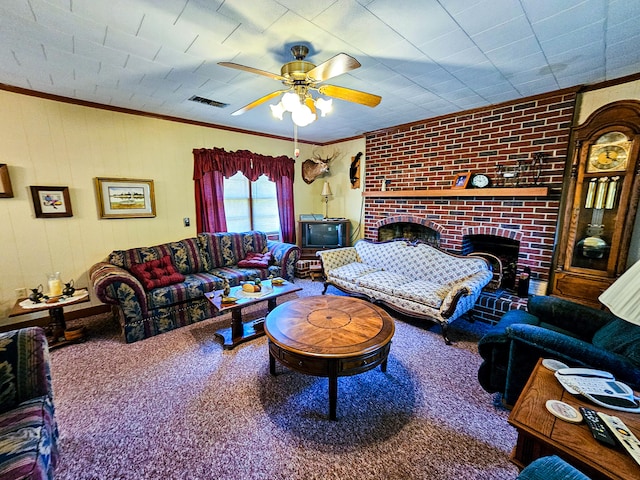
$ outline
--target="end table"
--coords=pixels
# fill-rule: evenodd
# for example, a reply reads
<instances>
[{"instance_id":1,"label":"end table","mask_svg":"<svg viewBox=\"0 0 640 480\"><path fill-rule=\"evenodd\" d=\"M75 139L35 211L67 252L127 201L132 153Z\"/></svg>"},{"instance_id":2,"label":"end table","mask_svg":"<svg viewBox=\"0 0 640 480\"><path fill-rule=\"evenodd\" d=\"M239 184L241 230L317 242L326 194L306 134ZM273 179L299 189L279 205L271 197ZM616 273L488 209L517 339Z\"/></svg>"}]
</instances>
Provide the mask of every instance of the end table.
<instances>
[{"instance_id":1,"label":"end table","mask_svg":"<svg viewBox=\"0 0 640 480\"><path fill-rule=\"evenodd\" d=\"M9 317L14 317L42 311L48 311L49 315L46 325L47 338L50 348L56 348L74 341L80 340L82 336L75 332L73 341L65 339L65 330L67 330L63 308L67 306L90 301L87 289L83 290L77 290L72 297L60 297L57 302L47 303L35 303L26 298L18 299L9 314ZM15 328L20 328L17 324Z\"/></svg>"}]
</instances>

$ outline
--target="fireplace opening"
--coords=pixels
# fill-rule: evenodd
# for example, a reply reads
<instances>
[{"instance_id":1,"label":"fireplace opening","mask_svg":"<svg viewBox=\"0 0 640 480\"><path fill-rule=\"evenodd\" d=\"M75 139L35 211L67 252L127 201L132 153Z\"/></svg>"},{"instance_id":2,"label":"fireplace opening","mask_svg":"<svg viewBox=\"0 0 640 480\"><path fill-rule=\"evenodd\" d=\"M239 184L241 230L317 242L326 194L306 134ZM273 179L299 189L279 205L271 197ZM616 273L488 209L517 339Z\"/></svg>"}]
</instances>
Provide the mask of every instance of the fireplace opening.
<instances>
[{"instance_id":1,"label":"fireplace opening","mask_svg":"<svg viewBox=\"0 0 640 480\"><path fill-rule=\"evenodd\" d=\"M382 241L397 240L401 239L411 241L419 240L435 247L440 248L440 233L429 227L421 224L409 222L395 222L379 227L378 232L378 241Z\"/></svg>"},{"instance_id":2,"label":"fireplace opening","mask_svg":"<svg viewBox=\"0 0 640 480\"><path fill-rule=\"evenodd\" d=\"M519 241L499 236L480 234L474 235L467 235L463 237L462 248L462 255L467 255L472 254L484 256L493 267L494 275L494 279L498 281L499 285L494 282L491 283L489 289L494 290L500 289L515 290L517 271L519 248ZM481 255L484 253L489 255Z\"/></svg>"}]
</instances>

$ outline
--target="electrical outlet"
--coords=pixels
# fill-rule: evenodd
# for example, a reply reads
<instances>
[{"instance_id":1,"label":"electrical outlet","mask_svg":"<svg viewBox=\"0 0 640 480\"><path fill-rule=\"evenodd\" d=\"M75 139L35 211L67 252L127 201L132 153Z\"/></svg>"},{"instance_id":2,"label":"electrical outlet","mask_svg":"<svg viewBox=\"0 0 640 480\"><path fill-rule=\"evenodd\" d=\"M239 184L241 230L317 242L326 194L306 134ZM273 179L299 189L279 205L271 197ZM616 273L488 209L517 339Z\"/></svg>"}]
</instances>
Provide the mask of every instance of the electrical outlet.
<instances>
[{"instance_id":1,"label":"electrical outlet","mask_svg":"<svg viewBox=\"0 0 640 480\"><path fill-rule=\"evenodd\" d=\"M185 217L183 220L184 223L184 227L189 227L190 225L190 219L189 217Z\"/></svg>"},{"instance_id":2,"label":"electrical outlet","mask_svg":"<svg viewBox=\"0 0 640 480\"><path fill-rule=\"evenodd\" d=\"M23 298L27 296L27 289L23 287L24 288L21 288L15 289L15 292L16 298Z\"/></svg>"}]
</instances>

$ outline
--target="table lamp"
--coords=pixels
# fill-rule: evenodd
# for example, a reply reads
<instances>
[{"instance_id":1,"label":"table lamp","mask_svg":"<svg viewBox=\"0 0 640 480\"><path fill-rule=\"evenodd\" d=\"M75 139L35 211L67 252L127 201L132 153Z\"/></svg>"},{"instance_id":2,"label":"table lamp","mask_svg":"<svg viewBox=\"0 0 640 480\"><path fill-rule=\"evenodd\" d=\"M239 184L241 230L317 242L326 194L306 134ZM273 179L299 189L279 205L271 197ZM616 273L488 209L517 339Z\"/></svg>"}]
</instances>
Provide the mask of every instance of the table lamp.
<instances>
[{"instance_id":1,"label":"table lamp","mask_svg":"<svg viewBox=\"0 0 640 480\"><path fill-rule=\"evenodd\" d=\"M325 219L328 218L328 197L332 195L332 192L328 181L325 181L323 187L321 194L324 198L325 206Z\"/></svg>"},{"instance_id":2,"label":"table lamp","mask_svg":"<svg viewBox=\"0 0 640 480\"><path fill-rule=\"evenodd\" d=\"M640 261L638 261L621 276L606 290L599 296L600 302L607 306L612 313L618 317L636 325L640 325Z\"/></svg>"}]
</instances>

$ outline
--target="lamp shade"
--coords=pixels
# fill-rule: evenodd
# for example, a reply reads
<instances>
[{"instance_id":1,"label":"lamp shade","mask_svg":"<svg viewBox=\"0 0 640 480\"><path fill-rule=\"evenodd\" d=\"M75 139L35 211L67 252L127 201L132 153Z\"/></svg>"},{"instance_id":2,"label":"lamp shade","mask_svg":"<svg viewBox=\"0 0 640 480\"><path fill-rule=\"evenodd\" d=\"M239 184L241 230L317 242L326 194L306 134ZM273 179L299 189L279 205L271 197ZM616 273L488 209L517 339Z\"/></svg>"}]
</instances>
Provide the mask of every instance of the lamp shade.
<instances>
[{"instance_id":1,"label":"lamp shade","mask_svg":"<svg viewBox=\"0 0 640 480\"><path fill-rule=\"evenodd\" d=\"M281 102L285 110L291 112L295 111L301 104L300 101L300 97L296 93L292 92L287 92L282 96Z\"/></svg>"},{"instance_id":2,"label":"lamp shade","mask_svg":"<svg viewBox=\"0 0 640 480\"><path fill-rule=\"evenodd\" d=\"M332 195L332 192L328 181L325 181L323 187L321 195L324 196L328 196Z\"/></svg>"},{"instance_id":3,"label":"lamp shade","mask_svg":"<svg viewBox=\"0 0 640 480\"><path fill-rule=\"evenodd\" d=\"M640 261L638 261L621 276L606 290L599 296L600 302L607 306L614 315L636 325L640 325Z\"/></svg>"}]
</instances>

